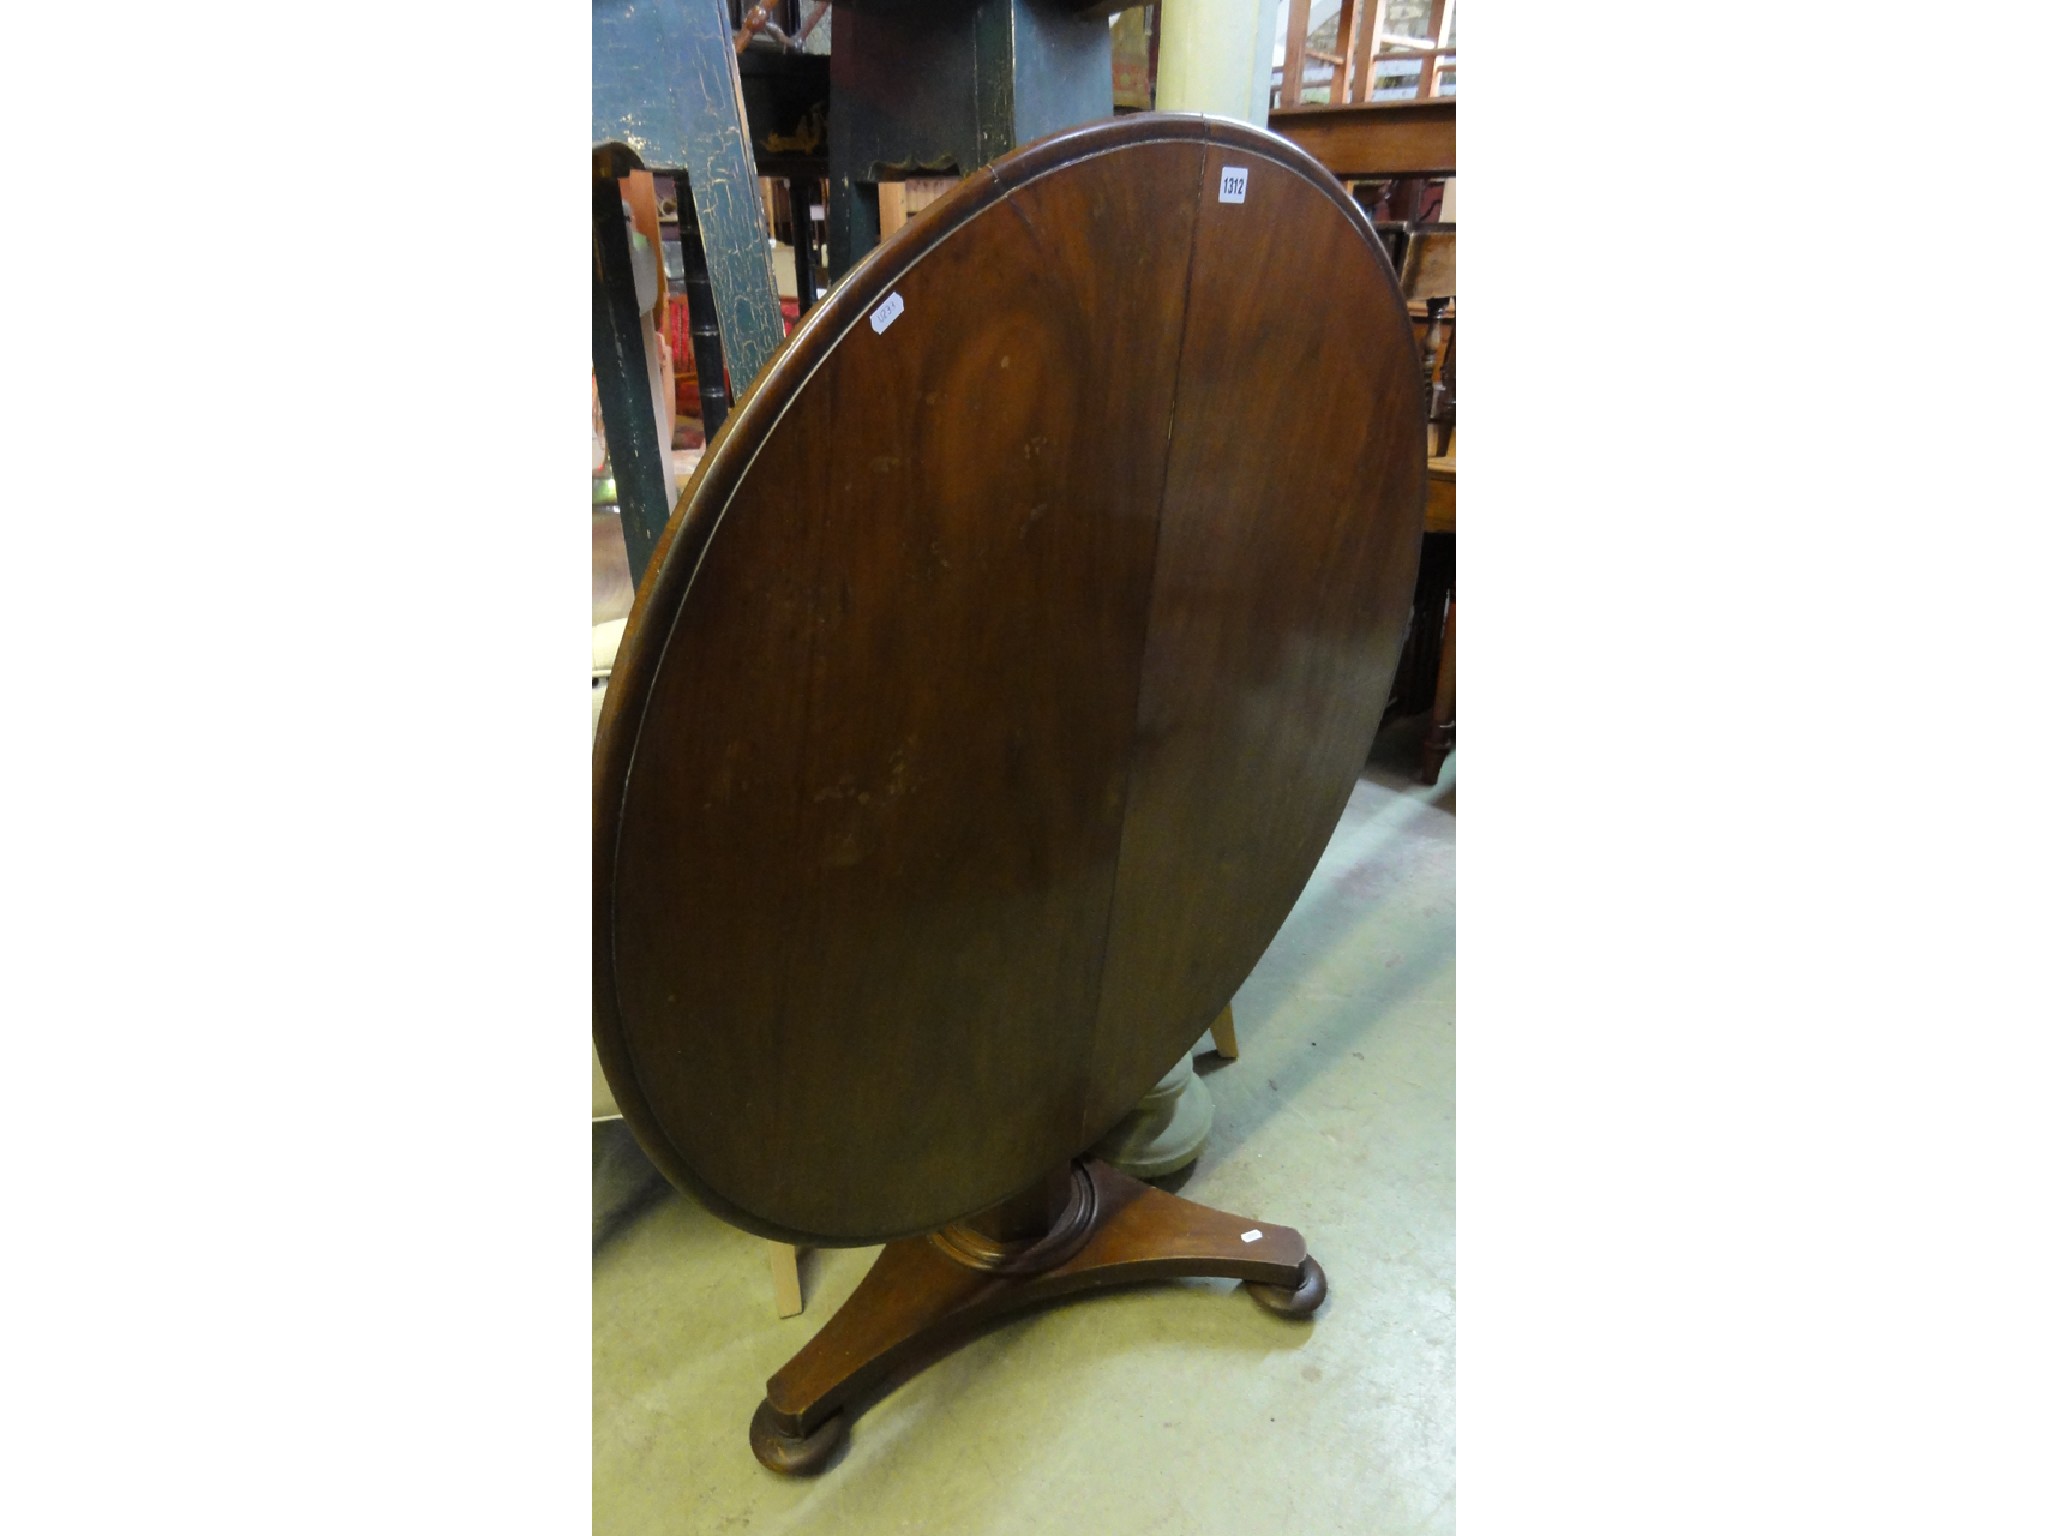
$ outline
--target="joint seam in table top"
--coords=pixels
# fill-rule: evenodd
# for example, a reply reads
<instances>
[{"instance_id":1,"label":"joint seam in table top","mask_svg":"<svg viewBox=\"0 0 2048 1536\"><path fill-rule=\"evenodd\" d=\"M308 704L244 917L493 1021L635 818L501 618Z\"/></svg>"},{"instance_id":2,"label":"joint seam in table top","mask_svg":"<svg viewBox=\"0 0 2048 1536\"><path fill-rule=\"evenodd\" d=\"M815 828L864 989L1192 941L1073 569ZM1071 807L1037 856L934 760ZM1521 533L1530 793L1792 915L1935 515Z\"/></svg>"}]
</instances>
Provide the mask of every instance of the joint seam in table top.
<instances>
[{"instance_id":1,"label":"joint seam in table top","mask_svg":"<svg viewBox=\"0 0 2048 1536\"><path fill-rule=\"evenodd\" d=\"M1129 834L1128 821L1138 756L1137 730L1143 714L1146 661L1151 648L1153 617L1159 581L1159 557L1169 487L1194 271L1207 209L1202 193L1207 181L1212 141L1204 137L1195 167L1194 215L1190 222L1173 380L1153 524L1152 554L1147 575L1146 604L1132 693L1133 720L1131 736L1126 745L1117 846L1096 961L1096 1004L1088 1035L1089 1070L1082 1080L1076 1140L1087 1137L1094 1062L1102 1030L1104 991L1123 875L1123 860Z\"/></svg>"}]
</instances>

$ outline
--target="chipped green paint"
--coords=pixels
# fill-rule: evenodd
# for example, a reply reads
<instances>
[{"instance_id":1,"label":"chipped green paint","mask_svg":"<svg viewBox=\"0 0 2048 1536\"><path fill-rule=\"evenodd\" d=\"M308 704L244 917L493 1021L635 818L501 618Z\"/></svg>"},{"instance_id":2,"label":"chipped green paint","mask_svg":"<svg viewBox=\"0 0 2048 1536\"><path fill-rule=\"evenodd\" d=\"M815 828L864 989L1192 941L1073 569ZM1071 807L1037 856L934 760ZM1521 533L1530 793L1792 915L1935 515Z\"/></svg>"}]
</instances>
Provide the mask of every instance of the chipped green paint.
<instances>
[{"instance_id":1,"label":"chipped green paint","mask_svg":"<svg viewBox=\"0 0 2048 1536\"><path fill-rule=\"evenodd\" d=\"M734 397L742 397L784 335L766 239L766 220L748 138L728 17L721 0L592 0L593 144L624 142L653 170L686 173L699 221Z\"/></svg>"}]
</instances>

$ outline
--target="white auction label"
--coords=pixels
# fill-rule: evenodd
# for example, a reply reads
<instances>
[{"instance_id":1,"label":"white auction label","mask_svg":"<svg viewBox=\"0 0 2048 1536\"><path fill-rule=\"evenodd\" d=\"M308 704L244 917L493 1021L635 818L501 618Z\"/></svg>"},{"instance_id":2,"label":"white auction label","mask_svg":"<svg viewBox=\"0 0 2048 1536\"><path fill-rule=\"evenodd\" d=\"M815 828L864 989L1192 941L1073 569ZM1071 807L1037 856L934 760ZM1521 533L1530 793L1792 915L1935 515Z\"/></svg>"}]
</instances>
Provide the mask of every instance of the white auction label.
<instances>
[{"instance_id":1,"label":"white auction label","mask_svg":"<svg viewBox=\"0 0 2048 1536\"><path fill-rule=\"evenodd\" d=\"M1222 169L1219 193L1219 202L1229 204L1244 204L1248 182L1248 167L1226 167Z\"/></svg>"},{"instance_id":2,"label":"white auction label","mask_svg":"<svg viewBox=\"0 0 2048 1536\"><path fill-rule=\"evenodd\" d=\"M904 301L899 293L892 292L870 315L870 324L876 333L881 334L904 312Z\"/></svg>"},{"instance_id":3,"label":"white auction label","mask_svg":"<svg viewBox=\"0 0 2048 1536\"><path fill-rule=\"evenodd\" d=\"M1241 1234L1241 1241L1248 1243L1256 1241L1263 1236L1262 1229L1253 1228Z\"/></svg>"}]
</instances>

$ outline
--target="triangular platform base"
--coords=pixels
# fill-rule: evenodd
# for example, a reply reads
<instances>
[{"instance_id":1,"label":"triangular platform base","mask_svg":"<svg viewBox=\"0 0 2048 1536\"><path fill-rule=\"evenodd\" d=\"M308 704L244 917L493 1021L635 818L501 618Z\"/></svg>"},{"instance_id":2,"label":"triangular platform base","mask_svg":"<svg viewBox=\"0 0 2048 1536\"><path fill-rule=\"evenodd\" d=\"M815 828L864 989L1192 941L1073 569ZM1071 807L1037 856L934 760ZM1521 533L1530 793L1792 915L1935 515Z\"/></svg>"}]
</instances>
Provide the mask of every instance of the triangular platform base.
<instances>
[{"instance_id":1,"label":"triangular platform base","mask_svg":"<svg viewBox=\"0 0 2048 1536\"><path fill-rule=\"evenodd\" d=\"M994 1319L1047 1301L1120 1284L1179 1277L1241 1279L1258 1303L1281 1315L1306 1318L1323 1301L1328 1284L1294 1229L1257 1223L1147 1186L1090 1157L1047 1179L1044 1186L965 1223L887 1245L855 1292L801 1351L770 1379L749 1431L753 1450L765 1467L786 1474L816 1473L828 1464L854 1412Z\"/></svg>"}]
</instances>

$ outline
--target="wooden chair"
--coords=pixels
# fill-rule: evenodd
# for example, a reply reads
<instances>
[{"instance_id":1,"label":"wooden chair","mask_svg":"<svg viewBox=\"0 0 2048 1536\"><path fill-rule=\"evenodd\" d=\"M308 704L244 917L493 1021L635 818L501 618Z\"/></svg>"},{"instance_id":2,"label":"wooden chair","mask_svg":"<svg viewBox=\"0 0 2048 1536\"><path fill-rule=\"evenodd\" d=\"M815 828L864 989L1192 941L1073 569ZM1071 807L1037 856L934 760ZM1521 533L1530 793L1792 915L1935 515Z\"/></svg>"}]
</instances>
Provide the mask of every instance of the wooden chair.
<instances>
[{"instance_id":1,"label":"wooden chair","mask_svg":"<svg viewBox=\"0 0 2048 1536\"><path fill-rule=\"evenodd\" d=\"M1452 224L1425 224L1416 226L1407 238L1400 266L1402 289L1410 304L1423 303L1428 321L1423 360L1432 423L1436 420L1443 385L1438 371L1444 357L1443 315L1454 304L1456 289L1456 226Z\"/></svg>"},{"instance_id":2,"label":"wooden chair","mask_svg":"<svg viewBox=\"0 0 2048 1536\"><path fill-rule=\"evenodd\" d=\"M743 397L784 334L767 241L766 220L733 59L731 23L722 0L592 0L593 362L629 557L637 581L675 503L665 478L655 403L638 384L647 366L627 229L616 188L636 170L678 176L684 280L696 346L716 345L735 400ZM721 372L707 351L697 352L701 388Z\"/></svg>"}]
</instances>

